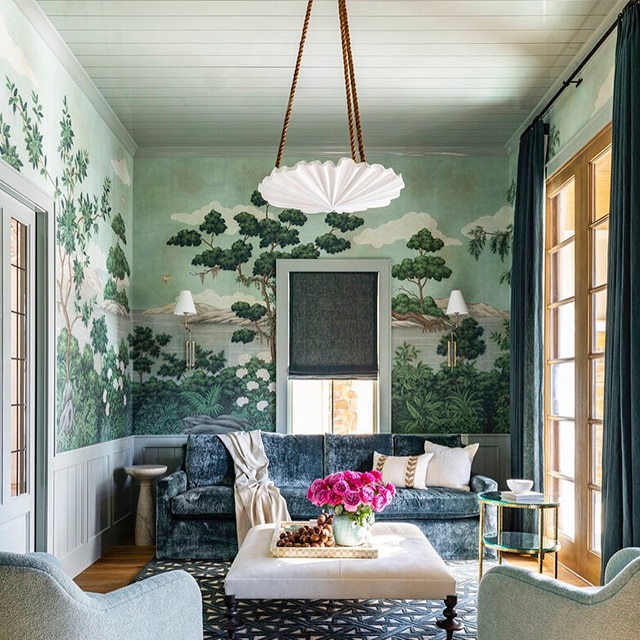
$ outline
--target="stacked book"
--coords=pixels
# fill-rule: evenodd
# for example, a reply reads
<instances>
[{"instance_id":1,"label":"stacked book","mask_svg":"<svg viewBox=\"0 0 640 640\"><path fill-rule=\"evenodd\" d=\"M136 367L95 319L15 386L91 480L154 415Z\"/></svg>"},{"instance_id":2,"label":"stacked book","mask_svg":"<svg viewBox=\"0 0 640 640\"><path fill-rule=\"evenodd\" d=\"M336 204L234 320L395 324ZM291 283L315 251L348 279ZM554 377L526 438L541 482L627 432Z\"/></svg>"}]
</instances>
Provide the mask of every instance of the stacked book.
<instances>
[{"instance_id":1,"label":"stacked book","mask_svg":"<svg viewBox=\"0 0 640 640\"><path fill-rule=\"evenodd\" d=\"M519 503L535 503L544 501L544 494L539 492L531 491L520 493L516 493L509 491L502 491L501 496L502 500Z\"/></svg>"}]
</instances>

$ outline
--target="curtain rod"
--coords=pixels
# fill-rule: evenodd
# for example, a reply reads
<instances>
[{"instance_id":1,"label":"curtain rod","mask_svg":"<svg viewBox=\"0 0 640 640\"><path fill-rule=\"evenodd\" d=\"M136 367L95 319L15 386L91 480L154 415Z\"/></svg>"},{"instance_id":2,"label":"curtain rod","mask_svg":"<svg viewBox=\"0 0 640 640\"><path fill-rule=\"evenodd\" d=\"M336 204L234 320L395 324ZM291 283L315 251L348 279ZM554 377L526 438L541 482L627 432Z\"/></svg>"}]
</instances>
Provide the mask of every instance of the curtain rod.
<instances>
[{"instance_id":1,"label":"curtain rod","mask_svg":"<svg viewBox=\"0 0 640 640\"><path fill-rule=\"evenodd\" d=\"M571 75L562 85L534 118L532 123L527 128L525 132L531 129L536 122L542 119L542 118L569 85L574 84L577 86L582 82L582 79L575 80L575 78L582 70L589 61L616 28L621 21L624 13L629 7L640 2L640 0L630 0L624 7L615 20L595 45L594 45Z\"/></svg>"}]
</instances>

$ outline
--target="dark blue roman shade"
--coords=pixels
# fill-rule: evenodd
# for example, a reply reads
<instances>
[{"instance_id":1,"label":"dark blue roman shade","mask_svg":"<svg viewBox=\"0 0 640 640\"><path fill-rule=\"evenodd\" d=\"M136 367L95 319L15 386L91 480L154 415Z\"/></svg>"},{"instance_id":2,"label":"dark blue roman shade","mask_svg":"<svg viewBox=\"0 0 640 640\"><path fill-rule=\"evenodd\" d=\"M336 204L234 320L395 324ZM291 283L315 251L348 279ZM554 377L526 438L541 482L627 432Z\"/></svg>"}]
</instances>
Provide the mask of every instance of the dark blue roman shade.
<instances>
[{"instance_id":1,"label":"dark blue roman shade","mask_svg":"<svg viewBox=\"0 0 640 640\"><path fill-rule=\"evenodd\" d=\"M378 274L374 272L290 272L289 280L289 377L312 378L378 378Z\"/></svg>"}]
</instances>

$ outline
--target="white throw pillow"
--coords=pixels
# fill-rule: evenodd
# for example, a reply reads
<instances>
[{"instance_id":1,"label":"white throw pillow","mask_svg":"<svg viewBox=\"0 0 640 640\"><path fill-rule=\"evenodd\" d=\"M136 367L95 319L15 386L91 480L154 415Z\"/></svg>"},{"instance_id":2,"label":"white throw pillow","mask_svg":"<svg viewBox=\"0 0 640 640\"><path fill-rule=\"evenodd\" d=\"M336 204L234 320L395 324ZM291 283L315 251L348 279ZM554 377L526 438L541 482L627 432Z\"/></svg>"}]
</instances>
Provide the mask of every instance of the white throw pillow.
<instances>
[{"instance_id":1,"label":"white throw pillow","mask_svg":"<svg viewBox=\"0 0 640 640\"><path fill-rule=\"evenodd\" d=\"M469 482L471 475L471 468L473 459L479 447L479 443L472 444L465 447L450 447L438 445L426 440L424 446L425 452L433 454L433 458L427 467L426 485L469 490Z\"/></svg>"},{"instance_id":2,"label":"white throw pillow","mask_svg":"<svg viewBox=\"0 0 640 640\"><path fill-rule=\"evenodd\" d=\"M425 483L428 471L428 466L433 454L427 453L421 455L402 457L387 456L374 451L373 460L373 468L381 472L384 483L392 482L397 488L403 488L426 489Z\"/></svg>"}]
</instances>

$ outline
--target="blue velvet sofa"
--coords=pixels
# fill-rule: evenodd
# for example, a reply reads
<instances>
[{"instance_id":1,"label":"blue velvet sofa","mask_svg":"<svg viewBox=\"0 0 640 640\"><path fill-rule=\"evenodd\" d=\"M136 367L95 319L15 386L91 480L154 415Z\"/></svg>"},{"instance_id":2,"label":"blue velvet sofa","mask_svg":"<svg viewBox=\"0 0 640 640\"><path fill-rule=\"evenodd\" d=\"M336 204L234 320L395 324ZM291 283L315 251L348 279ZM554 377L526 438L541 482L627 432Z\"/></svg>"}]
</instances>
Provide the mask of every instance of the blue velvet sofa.
<instances>
[{"instance_id":1,"label":"blue velvet sofa","mask_svg":"<svg viewBox=\"0 0 640 640\"><path fill-rule=\"evenodd\" d=\"M233 462L222 442L216 435L199 434L188 436L182 468L156 482L156 553L159 558L233 558L237 552L233 483L235 476ZM403 456L423 454L425 436L402 434L340 435L287 435L263 432L262 438L269 461L269 476L286 499L291 518L295 520L307 520L319 515L319 509L307 499L307 489L313 480L331 473L348 469L362 471L372 469L374 451L388 455ZM497 482L486 477L472 474L469 491L431 486L427 490L413 489L398 489L395 498L384 510L376 515L376 520L394 520L416 524L424 533L441 556L446 559L463 559L478 558L479 492L497 490ZM447 446L461 446L460 435L428 437L432 442Z\"/></svg>"}]
</instances>

